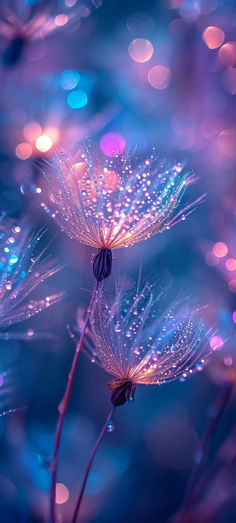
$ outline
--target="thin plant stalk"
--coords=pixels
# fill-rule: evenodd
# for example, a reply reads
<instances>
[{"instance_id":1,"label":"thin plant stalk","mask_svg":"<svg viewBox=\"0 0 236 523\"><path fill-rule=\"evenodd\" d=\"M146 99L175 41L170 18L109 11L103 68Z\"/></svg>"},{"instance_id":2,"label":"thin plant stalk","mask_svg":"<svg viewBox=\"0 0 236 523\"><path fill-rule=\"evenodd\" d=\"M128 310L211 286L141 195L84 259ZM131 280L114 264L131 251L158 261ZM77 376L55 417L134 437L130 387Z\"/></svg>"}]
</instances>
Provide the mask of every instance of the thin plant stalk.
<instances>
[{"instance_id":1,"label":"thin plant stalk","mask_svg":"<svg viewBox=\"0 0 236 523\"><path fill-rule=\"evenodd\" d=\"M224 412L229 400L233 386L233 382L225 382L221 387L210 409L210 416L203 435L198 451L199 455L199 459L193 468L187 485L182 508L181 513L184 508L188 504L193 495L195 486L201 474L203 468L207 460L212 445L216 430Z\"/></svg>"},{"instance_id":2,"label":"thin plant stalk","mask_svg":"<svg viewBox=\"0 0 236 523\"><path fill-rule=\"evenodd\" d=\"M106 431L108 426L111 421L114 412L115 406L112 406L107 417L99 436L95 444L89 459L87 467L84 476L82 484L78 498L76 506L72 520L72 523L76 523L78 517L81 504L83 498L84 492L87 482L88 477L97 451Z\"/></svg>"},{"instance_id":3,"label":"thin plant stalk","mask_svg":"<svg viewBox=\"0 0 236 523\"><path fill-rule=\"evenodd\" d=\"M76 349L69 374L64 395L58 407L59 416L58 419L55 436L55 441L53 455L50 468L51 470L51 477L50 500L50 519L51 523L55 523L56 519L55 509L56 487L56 480L57 476L58 462L59 452L64 421L69 401L77 367L79 357L83 344L84 338L89 321L92 307L95 297L98 286L97 282L91 297L86 316L81 333L80 339L76 347Z\"/></svg>"}]
</instances>

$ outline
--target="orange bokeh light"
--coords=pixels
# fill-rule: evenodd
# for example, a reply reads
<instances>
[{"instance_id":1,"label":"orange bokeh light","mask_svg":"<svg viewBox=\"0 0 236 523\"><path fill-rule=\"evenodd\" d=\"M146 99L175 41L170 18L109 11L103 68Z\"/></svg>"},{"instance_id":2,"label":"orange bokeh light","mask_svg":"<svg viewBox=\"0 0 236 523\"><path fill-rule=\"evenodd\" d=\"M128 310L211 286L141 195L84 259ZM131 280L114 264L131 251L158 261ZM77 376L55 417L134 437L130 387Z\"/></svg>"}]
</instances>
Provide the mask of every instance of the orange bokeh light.
<instances>
[{"instance_id":1,"label":"orange bokeh light","mask_svg":"<svg viewBox=\"0 0 236 523\"><path fill-rule=\"evenodd\" d=\"M144 63L148 61L152 57L154 49L150 41L142 38L138 38L138 39L133 40L130 44L128 48L128 52L131 58L135 61L140 63Z\"/></svg>"},{"instance_id":2,"label":"orange bokeh light","mask_svg":"<svg viewBox=\"0 0 236 523\"><path fill-rule=\"evenodd\" d=\"M150 69L148 73L148 80L150 84L153 88L161 90L167 88L170 82L170 69L166 66L161 65L157 65Z\"/></svg>"},{"instance_id":3,"label":"orange bokeh light","mask_svg":"<svg viewBox=\"0 0 236 523\"><path fill-rule=\"evenodd\" d=\"M223 44L225 38L225 34L223 30L215 26L208 26L203 32L203 39L205 43L209 49L215 49L219 47Z\"/></svg>"},{"instance_id":4,"label":"orange bokeh light","mask_svg":"<svg viewBox=\"0 0 236 523\"><path fill-rule=\"evenodd\" d=\"M18 144L15 150L15 153L18 158L22 160L26 160L27 159L31 156L32 152L32 148L30 144L26 142L24 142L19 144Z\"/></svg>"},{"instance_id":5,"label":"orange bokeh light","mask_svg":"<svg viewBox=\"0 0 236 523\"><path fill-rule=\"evenodd\" d=\"M220 59L225 66L228 67L232 67L236 65L236 42L234 41L230 42L229 42L223 45L222 46L219 51L219 55Z\"/></svg>"}]
</instances>

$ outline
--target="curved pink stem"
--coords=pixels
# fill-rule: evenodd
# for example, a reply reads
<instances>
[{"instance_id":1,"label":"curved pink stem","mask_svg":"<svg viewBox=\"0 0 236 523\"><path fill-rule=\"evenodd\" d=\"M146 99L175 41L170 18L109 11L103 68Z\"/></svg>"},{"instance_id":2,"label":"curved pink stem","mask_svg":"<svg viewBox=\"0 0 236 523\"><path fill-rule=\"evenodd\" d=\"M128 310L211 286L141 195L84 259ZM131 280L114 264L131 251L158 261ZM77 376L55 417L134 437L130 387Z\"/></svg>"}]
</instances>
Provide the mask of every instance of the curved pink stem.
<instances>
[{"instance_id":1,"label":"curved pink stem","mask_svg":"<svg viewBox=\"0 0 236 523\"><path fill-rule=\"evenodd\" d=\"M52 475L51 477L50 500L50 519L51 523L55 523L55 509L56 487L56 480L57 476L58 462L59 452L64 421L66 413L74 379L77 367L79 357L83 343L86 331L90 317L91 310L95 297L97 289L98 284L96 284L91 297L81 335L79 342L76 347L76 349L69 374L67 383L64 395L58 407L59 415L56 429L54 449L53 456L51 464L51 471Z\"/></svg>"},{"instance_id":2,"label":"curved pink stem","mask_svg":"<svg viewBox=\"0 0 236 523\"><path fill-rule=\"evenodd\" d=\"M72 523L76 523L76 522L83 497L84 492L87 482L88 477L94 458L105 433L106 433L108 425L111 420L115 408L113 405L108 415L98 438L95 444L90 457L84 476L83 481L77 502L74 514L72 519Z\"/></svg>"}]
</instances>

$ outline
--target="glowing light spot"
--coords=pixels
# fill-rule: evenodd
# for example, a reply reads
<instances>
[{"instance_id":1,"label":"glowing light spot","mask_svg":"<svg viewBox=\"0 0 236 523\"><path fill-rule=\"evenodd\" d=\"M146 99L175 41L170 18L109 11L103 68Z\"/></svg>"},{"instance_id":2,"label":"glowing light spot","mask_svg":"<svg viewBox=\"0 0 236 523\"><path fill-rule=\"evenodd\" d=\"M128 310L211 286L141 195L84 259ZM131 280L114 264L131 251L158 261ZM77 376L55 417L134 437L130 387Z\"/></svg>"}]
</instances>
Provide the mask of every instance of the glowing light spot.
<instances>
[{"instance_id":1,"label":"glowing light spot","mask_svg":"<svg viewBox=\"0 0 236 523\"><path fill-rule=\"evenodd\" d=\"M67 487L62 483L57 483L56 486L56 503L58 504L62 504L68 501L69 497L69 492Z\"/></svg>"},{"instance_id":2,"label":"glowing light spot","mask_svg":"<svg viewBox=\"0 0 236 523\"><path fill-rule=\"evenodd\" d=\"M229 356L224 358L224 362L226 366L231 366L233 363L233 361L231 357Z\"/></svg>"},{"instance_id":3,"label":"glowing light spot","mask_svg":"<svg viewBox=\"0 0 236 523\"><path fill-rule=\"evenodd\" d=\"M26 333L28 337L32 337L34 334L34 333L33 329L28 329Z\"/></svg>"},{"instance_id":4,"label":"glowing light spot","mask_svg":"<svg viewBox=\"0 0 236 523\"><path fill-rule=\"evenodd\" d=\"M228 271L232 271L236 270L236 260L232 258L230 258L226 260L225 265L225 266Z\"/></svg>"},{"instance_id":5,"label":"glowing light spot","mask_svg":"<svg viewBox=\"0 0 236 523\"><path fill-rule=\"evenodd\" d=\"M49 151L52 147L53 143L51 138L49 136L45 135L42 135L38 137L35 143L36 148L41 152L44 152L42 153Z\"/></svg>"},{"instance_id":6,"label":"glowing light spot","mask_svg":"<svg viewBox=\"0 0 236 523\"><path fill-rule=\"evenodd\" d=\"M14 229L15 232L18 233L22 230L21 229L19 226L16 226Z\"/></svg>"},{"instance_id":7,"label":"glowing light spot","mask_svg":"<svg viewBox=\"0 0 236 523\"><path fill-rule=\"evenodd\" d=\"M233 279L229 281L228 286L230 291L232 292L236 292L236 279Z\"/></svg>"},{"instance_id":8,"label":"glowing light spot","mask_svg":"<svg viewBox=\"0 0 236 523\"><path fill-rule=\"evenodd\" d=\"M233 42L229 42L225 44L221 47L219 51L219 55L220 59L225 66L228 67L232 67L236 65L236 43L234 40Z\"/></svg>"},{"instance_id":9,"label":"glowing light spot","mask_svg":"<svg viewBox=\"0 0 236 523\"><path fill-rule=\"evenodd\" d=\"M13 265L18 262L18 257L16 255L12 254L9 260L9 264L12 265Z\"/></svg>"},{"instance_id":10,"label":"glowing light spot","mask_svg":"<svg viewBox=\"0 0 236 523\"><path fill-rule=\"evenodd\" d=\"M85 91L78 89L76 89L68 94L67 99L67 105L73 109L80 109L86 106L88 101L87 95Z\"/></svg>"},{"instance_id":11,"label":"glowing light spot","mask_svg":"<svg viewBox=\"0 0 236 523\"><path fill-rule=\"evenodd\" d=\"M42 192L42 189L39 187L36 188L36 193L39 194Z\"/></svg>"},{"instance_id":12,"label":"glowing light spot","mask_svg":"<svg viewBox=\"0 0 236 523\"><path fill-rule=\"evenodd\" d=\"M69 18L68 17L68 16L64 14L60 14L56 16L54 20L56 25L59 26L63 26L67 23Z\"/></svg>"},{"instance_id":13,"label":"glowing light spot","mask_svg":"<svg viewBox=\"0 0 236 523\"><path fill-rule=\"evenodd\" d=\"M18 144L15 150L15 153L18 158L22 160L26 160L27 159L31 156L32 152L32 148L30 144L25 142Z\"/></svg>"},{"instance_id":14,"label":"glowing light spot","mask_svg":"<svg viewBox=\"0 0 236 523\"><path fill-rule=\"evenodd\" d=\"M223 346L224 342L222 338L220 336L216 335L217 336L213 336L210 340L210 346L213 351L217 351L221 349Z\"/></svg>"},{"instance_id":15,"label":"glowing light spot","mask_svg":"<svg viewBox=\"0 0 236 523\"><path fill-rule=\"evenodd\" d=\"M78 72L74 70L65 70L60 74L59 81L60 86L65 90L69 90L73 89L78 85L80 78L80 76Z\"/></svg>"},{"instance_id":16,"label":"glowing light spot","mask_svg":"<svg viewBox=\"0 0 236 523\"><path fill-rule=\"evenodd\" d=\"M150 69L148 73L148 80L151 86L156 89L161 90L166 88L169 86L171 77L170 70L167 66L157 65Z\"/></svg>"},{"instance_id":17,"label":"glowing light spot","mask_svg":"<svg viewBox=\"0 0 236 523\"><path fill-rule=\"evenodd\" d=\"M203 39L205 43L209 49L215 49L219 47L223 44L225 37L224 31L221 29L215 26L208 26L203 32Z\"/></svg>"},{"instance_id":18,"label":"glowing light spot","mask_svg":"<svg viewBox=\"0 0 236 523\"><path fill-rule=\"evenodd\" d=\"M232 315L232 320L233 318L234 323L236 323L236 311L234 311Z\"/></svg>"},{"instance_id":19,"label":"glowing light spot","mask_svg":"<svg viewBox=\"0 0 236 523\"><path fill-rule=\"evenodd\" d=\"M219 258L225 257L227 255L228 251L227 245L225 243L221 242L216 242L213 247L212 251L215 256Z\"/></svg>"},{"instance_id":20,"label":"glowing light spot","mask_svg":"<svg viewBox=\"0 0 236 523\"><path fill-rule=\"evenodd\" d=\"M26 124L23 130L23 132L25 139L32 143L33 142L37 139L37 137L41 135L42 133L42 129L40 125L36 122L31 122L27 124Z\"/></svg>"},{"instance_id":21,"label":"glowing light spot","mask_svg":"<svg viewBox=\"0 0 236 523\"><path fill-rule=\"evenodd\" d=\"M101 139L99 143L99 146L103 153L107 156L112 157L116 155L120 155L124 151L126 144L124 137L121 134L113 132L109 132L105 134L104 134Z\"/></svg>"},{"instance_id":22,"label":"glowing light spot","mask_svg":"<svg viewBox=\"0 0 236 523\"><path fill-rule=\"evenodd\" d=\"M115 427L113 421L112 420L108 423L107 428L107 432L112 432L113 431Z\"/></svg>"},{"instance_id":23,"label":"glowing light spot","mask_svg":"<svg viewBox=\"0 0 236 523\"><path fill-rule=\"evenodd\" d=\"M152 45L150 41L142 38L137 38L139 39L134 39L130 44L128 48L128 52L131 58L135 61L140 63L144 63L148 61L152 57L154 50Z\"/></svg>"}]
</instances>

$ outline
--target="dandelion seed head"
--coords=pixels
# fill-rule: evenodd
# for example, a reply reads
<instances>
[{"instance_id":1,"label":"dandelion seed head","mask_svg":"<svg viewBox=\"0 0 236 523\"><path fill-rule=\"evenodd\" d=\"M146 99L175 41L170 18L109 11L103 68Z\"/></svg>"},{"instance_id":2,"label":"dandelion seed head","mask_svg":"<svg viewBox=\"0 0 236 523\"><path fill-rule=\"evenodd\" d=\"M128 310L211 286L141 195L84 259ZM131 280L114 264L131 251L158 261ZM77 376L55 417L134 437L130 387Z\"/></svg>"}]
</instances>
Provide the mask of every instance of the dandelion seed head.
<instances>
[{"instance_id":1,"label":"dandelion seed head","mask_svg":"<svg viewBox=\"0 0 236 523\"><path fill-rule=\"evenodd\" d=\"M93 153L85 148L79 151L76 158L69 158L62 154L55 155L52 163L46 162L45 175L47 183L41 183L42 192L38 195L40 200L41 207L47 212L54 216L62 230L66 232L69 237L99 249L116 249L130 246L147 239L154 235L165 231L187 217L202 201L201 197L183 208L179 207L187 185L192 181L192 175L183 171L183 164L179 163L175 164L158 159L154 151L149 157L142 160L133 156L129 157L128 153L108 158L104 156L99 152Z\"/></svg>"},{"instance_id":2,"label":"dandelion seed head","mask_svg":"<svg viewBox=\"0 0 236 523\"><path fill-rule=\"evenodd\" d=\"M133 399L135 390L132 390L132 385L143 384L161 384L178 379L183 381L194 373L202 371L207 363L212 352L209 339L212 335L212 330L208 328L204 318L205 312L204 308L196 308L191 310L184 302L176 301L169 303L166 293L155 286L147 284L140 291L135 288L126 289L120 281L117 287L111 294L110 288L104 284L100 286L91 313L91 336L94 344L89 343L86 351L89 357L116 378L108 384L112 391L118 390L120 404L131 398Z\"/></svg>"}]
</instances>

